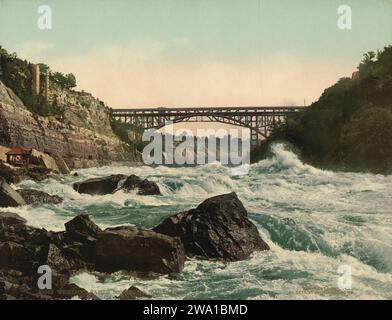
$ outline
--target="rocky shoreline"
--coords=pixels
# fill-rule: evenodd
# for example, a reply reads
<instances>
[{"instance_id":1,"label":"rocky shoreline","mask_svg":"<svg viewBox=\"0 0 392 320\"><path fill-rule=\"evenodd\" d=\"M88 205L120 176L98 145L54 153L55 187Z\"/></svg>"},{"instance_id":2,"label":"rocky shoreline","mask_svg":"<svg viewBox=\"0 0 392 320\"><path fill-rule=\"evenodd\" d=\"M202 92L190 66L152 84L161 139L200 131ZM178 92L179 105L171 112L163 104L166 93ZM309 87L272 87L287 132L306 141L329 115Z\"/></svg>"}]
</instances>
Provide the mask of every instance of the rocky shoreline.
<instances>
[{"instance_id":1,"label":"rocky shoreline","mask_svg":"<svg viewBox=\"0 0 392 320\"><path fill-rule=\"evenodd\" d=\"M65 230L55 232L28 226L26 220L14 213L0 212L0 299L69 299L76 296L82 299L99 299L95 295L69 282L70 277L81 272L98 272L104 275L119 271L123 271L138 277L156 278L163 275L174 279L180 274L188 257L200 259L229 262L247 259L255 251L269 250L268 246L261 238L255 225L248 219L246 210L234 192L209 198L193 209L170 216L152 229L146 229L130 226L121 226L102 229L91 220L88 214L82 214L65 223ZM159 194L159 189L156 184L133 175L126 177L121 174L74 183L74 189L82 193L97 194L108 194L120 190L127 192L134 190L141 196L148 194ZM12 189L20 198L21 204L39 205L45 203L57 204L63 200L59 197L48 195L41 191L26 189L17 191ZM42 275L37 272L39 266L49 266L52 274L52 289L39 289L37 282ZM120 295L118 299L148 298L149 296L132 286Z\"/></svg>"}]
</instances>

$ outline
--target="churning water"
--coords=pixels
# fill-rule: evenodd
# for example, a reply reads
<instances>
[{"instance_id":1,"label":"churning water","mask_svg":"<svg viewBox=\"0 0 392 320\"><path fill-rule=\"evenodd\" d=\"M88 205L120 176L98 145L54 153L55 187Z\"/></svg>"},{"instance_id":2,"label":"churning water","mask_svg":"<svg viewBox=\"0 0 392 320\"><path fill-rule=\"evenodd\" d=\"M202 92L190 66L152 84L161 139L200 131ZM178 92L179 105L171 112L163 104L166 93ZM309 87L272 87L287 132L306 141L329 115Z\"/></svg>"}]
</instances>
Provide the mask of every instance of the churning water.
<instances>
[{"instance_id":1,"label":"churning water","mask_svg":"<svg viewBox=\"0 0 392 320\"><path fill-rule=\"evenodd\" d=\"M52 179L42 182L25 181L18 186L38 189L64 197L65 201L57 206L46 205L38 208L26 207L14 209L1 209L15 212L26 218L31 225L53 230L64 230L64 223L79 213L88 213L101 227L128 224L149 228L161 222L163 218L196 205L211 196L235 191L247 209L250 217L270 246L272 251L256 253L246 261L223 263L189 259L179 279L173 280L163 277L153 280L141 280L120 272L104 277L97 274L83 273L73 277L72 281L103 298L113 298L131 285L135 285L155 298L178 299L360 299L392 299L392 176L324 171L304 164L281 143L273 147L273 156L249 167L248 175L234 176L229 168L216 164L190 168L146 167L109 167L80 170L78 177L66 176L56 180ZM118 192L114 195L100 196L80 195L72 189L72 183L89 178L119 173L134 174L156 181L161 189L163 196L140 196ZM342 275L337 271L340 265L350 266L352 273L352 289L339 290L338 281Z\"/></svg>"}]
</instances>

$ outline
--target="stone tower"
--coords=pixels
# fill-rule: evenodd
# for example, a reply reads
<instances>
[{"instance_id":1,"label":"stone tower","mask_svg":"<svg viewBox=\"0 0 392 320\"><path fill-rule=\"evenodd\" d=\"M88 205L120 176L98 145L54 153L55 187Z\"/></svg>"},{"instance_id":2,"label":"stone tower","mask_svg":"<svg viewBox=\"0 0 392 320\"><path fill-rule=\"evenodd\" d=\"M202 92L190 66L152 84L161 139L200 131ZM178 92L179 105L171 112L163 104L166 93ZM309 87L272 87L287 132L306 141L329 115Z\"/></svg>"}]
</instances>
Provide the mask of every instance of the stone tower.
<instances>
[{"instance_id":1,"label":"stone tower","mask_svg":"<svg viewBox=\"0 0 392 320\"><path fill-rule=\"evenodd\" d=\"M32 88L33 94L39 95L40 91L40 72L39 65L35 65L35 63L32 67Z\"/></svg>"},{"instance_id":2,"label":"stone tower","mask_svg":"<svg viewBox=\"0 0 392 320\"><path fill-rule=\"evenodd\" d=\"M49 86L49 71L47 71L45 76L44 91L45 99L48 100Z\"/></svg>"}]
</instances>

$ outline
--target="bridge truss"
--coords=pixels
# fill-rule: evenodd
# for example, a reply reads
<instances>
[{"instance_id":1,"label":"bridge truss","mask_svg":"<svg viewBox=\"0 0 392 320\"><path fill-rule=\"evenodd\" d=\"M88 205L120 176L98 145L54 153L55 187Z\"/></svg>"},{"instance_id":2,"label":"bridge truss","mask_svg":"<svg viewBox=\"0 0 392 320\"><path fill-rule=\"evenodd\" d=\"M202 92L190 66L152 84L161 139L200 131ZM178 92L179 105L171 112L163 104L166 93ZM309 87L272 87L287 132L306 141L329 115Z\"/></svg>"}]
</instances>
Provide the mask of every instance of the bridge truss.
<instances>
[{"instance_id":1,"label":"bridge truss","mask_svg":"<svg viewBox=\"0 0 392 320\"><path fill-rule=\"evenodd\" d=\"M187 122L216 122L243 127L250 129L252 146L258 145L262 139L267 137L275 125L284 121L288 115L297 113L304 107L224 107L214 108L206 107L204 108L159 108L137 109L111 109L111 116L115 119L142 129L159 129L165 126L165 122L170 121L174 123Z\"/></svg>"}]
</instances>

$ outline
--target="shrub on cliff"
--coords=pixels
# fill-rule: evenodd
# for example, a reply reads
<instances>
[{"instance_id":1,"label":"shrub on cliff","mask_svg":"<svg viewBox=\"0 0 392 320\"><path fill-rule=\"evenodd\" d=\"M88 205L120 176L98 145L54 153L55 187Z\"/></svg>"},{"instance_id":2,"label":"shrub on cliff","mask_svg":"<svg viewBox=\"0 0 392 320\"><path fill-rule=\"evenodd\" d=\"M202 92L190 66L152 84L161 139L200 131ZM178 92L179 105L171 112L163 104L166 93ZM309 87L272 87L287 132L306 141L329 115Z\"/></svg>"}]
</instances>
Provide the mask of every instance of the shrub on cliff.
<instances>
[{"instance_id":1,"label":"shrub on cliff","mask_svg":"<svg viewBox=\"0 0 392 320\"><path fill-rule=\"evenodd\" d=\"M324 91L319 100L304 111L287 119L286 123L276 128L267 142L285 140L291 142L301 150L303 159L315 165L327 168L360 171L369 171L379 173L392 173L392 135L391 131L392 125L392 45L377 53L371 52L367 53L358 67L358 73L352 78L342 78L334 85Z\"/></svg>"},{"instance_id":2,"label":"shrub on cliff","mask_svg":"<svg viewBox=\"0 0 392 320\"><path fill-rule=\"evenodd\" d=\"M64 74L59 72L55 72L51 77L51 80L60 85L61 87L69 89L76 87L76 78L72 73L64 75Z\"/></svg>"},{"instance_id":3,"label":"shrub on cliff","mask_svg":"<svg viewBox=\"0 0 392 320\"><path fill-rule=\"evenodd\" d=\"M123 123L117 120L113 119L111 119L110 123L113 133L122 141L133 147L140 152L142 151L147 142L143 142L140 137L142 136L142 132L143 130L131 124L127 123ZM134 139L130 139L129 134L132 131L136 133L136 134Z\"/></svg>"}]
</instances>

